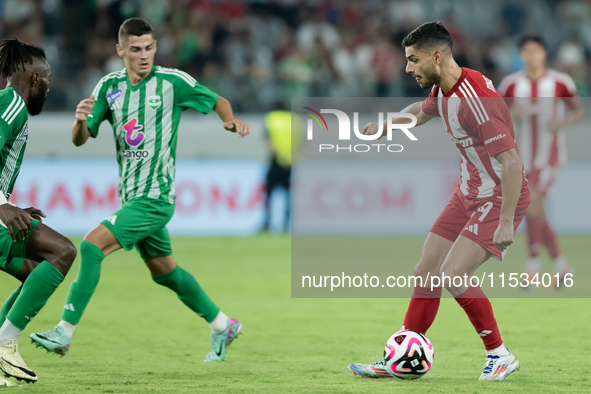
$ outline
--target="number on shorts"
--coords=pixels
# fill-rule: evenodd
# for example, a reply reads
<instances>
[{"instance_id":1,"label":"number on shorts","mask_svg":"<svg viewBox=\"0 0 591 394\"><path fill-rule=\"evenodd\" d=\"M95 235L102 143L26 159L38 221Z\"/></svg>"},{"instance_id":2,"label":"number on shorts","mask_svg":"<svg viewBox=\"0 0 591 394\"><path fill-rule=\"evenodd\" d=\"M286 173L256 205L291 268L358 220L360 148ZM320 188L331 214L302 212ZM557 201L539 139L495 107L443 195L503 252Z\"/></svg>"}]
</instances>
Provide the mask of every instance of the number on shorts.
<instances>
[{"instance_id":1,"label":"number on shorts","mask_svg":"<svg viewBox=\"0 0 591 394\"><path fill-rule=\"evenodd\" d=\"M492 202L488 202L478 208L478 212L482 212L482 214L478 220L481 222L482 222L492 208L493 207L493 203Z\"/></svg>"}]
</instances>

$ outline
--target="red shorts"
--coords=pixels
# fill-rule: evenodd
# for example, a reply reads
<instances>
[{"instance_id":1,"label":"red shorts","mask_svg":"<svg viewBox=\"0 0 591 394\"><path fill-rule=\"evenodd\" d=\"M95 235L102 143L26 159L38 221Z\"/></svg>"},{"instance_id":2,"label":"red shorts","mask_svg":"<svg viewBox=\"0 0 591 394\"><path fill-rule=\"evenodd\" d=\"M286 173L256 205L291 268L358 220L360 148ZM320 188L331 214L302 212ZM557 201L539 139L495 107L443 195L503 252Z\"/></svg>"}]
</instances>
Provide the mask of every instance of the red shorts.
<instances>
[{"instance_id":1,"label":"red shorts","mask_svg":"<svg viewBox=\"0 0 591 394\"><path fill-rule=\"evenodd\" d=\"M559 170L559 167L549 165L542 168L533 169L528 173L526 175L527 180L528 178L530 188L541 192L546 195L554 181Z\"/></svg>"},{"instance_id":2,"label":"red shorts","mask_svg":"<svg viewBox=\"0 0 591 394\"><path fill-rule=\"evenodd\" d=\"M466 198L457 187L450 201L436 220L430 231L453 242L461 235L480 245L492 254L497 259L502 260L507 250L502 252L493 245L494 234L499 224L502 198L496 197L473 199ZM515 232L523 219L530 200L529 189L527 193L520 196L514 217L514 226Z\"/></svg>"}]
</instances>

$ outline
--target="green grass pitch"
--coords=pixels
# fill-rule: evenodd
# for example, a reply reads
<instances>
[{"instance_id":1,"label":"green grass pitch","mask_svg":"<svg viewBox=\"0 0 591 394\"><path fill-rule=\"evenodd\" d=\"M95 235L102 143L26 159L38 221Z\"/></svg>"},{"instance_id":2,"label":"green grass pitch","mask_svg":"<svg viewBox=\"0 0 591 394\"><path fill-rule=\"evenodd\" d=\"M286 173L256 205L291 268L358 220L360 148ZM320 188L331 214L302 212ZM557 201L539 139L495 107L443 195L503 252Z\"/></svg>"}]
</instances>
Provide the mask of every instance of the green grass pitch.
<instances>
[{"instance_id":1,"label":"green grass pitch","mask_svg":"<svg viewBox=\"0 0 591 394\"><path fill-rule=\"evenodd\" d=\"M348 363L378 361L387 338L400 328L408 299L290 299L290 238L285 236L259 236L251 238L174 238L173 247L178 263L191 272L226 313L243 321L245 334L232 345L225 363L203 363L210 346L208 326L182 304L171 291L152 282L137 253L118 251L104 261L101 282L75 335L69 354L63 358L46 354L29 343L28 334L48 329L58 322L69 283L76 277L78 261L63 284L38 316L29 324L20 341L21 355L40 377L38 383L7 390L36 393L192 393L196 392L343 393L380 392L427 393L550 392L591 392L589 373L591 361L591 302L587 299L496 299L492 301L505 343L521 362L522 369L503 382L481 382L477 380L484 362L483 346L463 312L452 299L443 299L439 315L428 334L435 347L434 369L425 377L416 381L362 379L349 374ZM561 236L562 247L574 267L589 264L589 236ZM399 258L416 258L425 237L393 238L394 248L405 251ZM0 297L5 298L17 285L17 281L7 275L0 275ZM520 267L525 257L525 249L521 236L509 255Z\"/></svg>"}]
</instances>

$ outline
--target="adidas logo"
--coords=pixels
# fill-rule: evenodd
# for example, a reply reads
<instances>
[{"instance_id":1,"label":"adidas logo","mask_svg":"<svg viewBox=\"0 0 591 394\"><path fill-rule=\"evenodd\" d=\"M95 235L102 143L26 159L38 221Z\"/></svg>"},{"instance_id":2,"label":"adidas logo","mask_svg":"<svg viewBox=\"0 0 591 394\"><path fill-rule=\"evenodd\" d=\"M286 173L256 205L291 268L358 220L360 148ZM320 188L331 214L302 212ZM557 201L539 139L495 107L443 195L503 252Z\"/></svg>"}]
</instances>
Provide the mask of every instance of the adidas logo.
<instances>
[{"instance_id":1,"label":"adidas logo","mask_svg":"<svg viewBox=\"0 0 591 394\"><path fill-rule=\"evenodd\" d=\"M111 215L104 219L108 221L113 225L115 225L115 224L117 217L117 215Z\"/></svg>"},{"instance_id":2,"label":"adidas logo","mask_svg":"<svg viewBox=\"0 0 591 394\"><path fill-rule=\"evenodd\" d=\"M508 366L509 365L500 365L502 366L498 366L494 373L495 375L498 374L503 373L507 370Z\"/></svg>"},{"instance_id":3,"label":"adidas logo","mask_svg":"<svg viewBox=\"0 0 591 394\"><path fill-rule=\"evenodd\" d=\"M463 230L465 230L469 231L475 234L476 235L478 235L478 224L472 224L474 225L470 225Z\"/></svg>"},{"instance_id":4,"label":"adidas logo","mask_svg":"<svg viewBox=\"0 0 591 394\"><path fill-rule=\"evenodd\" d=\"M71 311L75 311L74 307L72 303L64 305L64 309L71 310Z\"/></svg>"},{"instance_id":5,"label":"adidas logo","mask_svg":"<svg viewBox=\"0 0 591 394\"><path fill-rule=\"evenodd\" d=\"M484 330L479 333L480 338L481 337L485 337L489 334L493 332L489 330Z\"/></svg>"}]
</instances>

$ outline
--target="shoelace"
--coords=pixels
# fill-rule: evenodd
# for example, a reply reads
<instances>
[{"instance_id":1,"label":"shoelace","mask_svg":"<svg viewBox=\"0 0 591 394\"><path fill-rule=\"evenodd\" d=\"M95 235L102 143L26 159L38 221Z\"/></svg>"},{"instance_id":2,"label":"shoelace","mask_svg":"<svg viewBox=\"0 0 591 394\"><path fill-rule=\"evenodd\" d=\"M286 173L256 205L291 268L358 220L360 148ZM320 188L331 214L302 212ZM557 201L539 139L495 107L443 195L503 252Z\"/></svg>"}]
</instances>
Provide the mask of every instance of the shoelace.
<instances>
[{"instance_id":1,"label":"shoelace","mask_svg":"<svg viewBox=\"0 0 591 394\"><path fill-rule=\"evenodd\" d=\"M7 345L11 346L9 347L9 351L12 353L17 353L18 351L18 347L16 343L15 342L11 342Z\"/></svg>"},{"instance_id":2,"label":"shoelace","mask_svg":"<svg viewBox=\"0 0 591 394\"><path fill-rule=\"evenodd\" d=\"M487 361L483 369L483 373L487 374L492 372L492 370L495 360L499 357L495 358L488 356L487 359Z\"/></svg>"}]
</instances>

